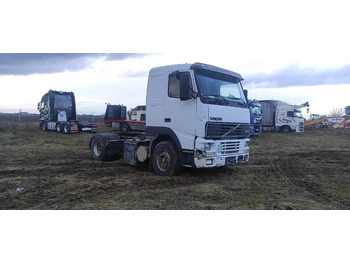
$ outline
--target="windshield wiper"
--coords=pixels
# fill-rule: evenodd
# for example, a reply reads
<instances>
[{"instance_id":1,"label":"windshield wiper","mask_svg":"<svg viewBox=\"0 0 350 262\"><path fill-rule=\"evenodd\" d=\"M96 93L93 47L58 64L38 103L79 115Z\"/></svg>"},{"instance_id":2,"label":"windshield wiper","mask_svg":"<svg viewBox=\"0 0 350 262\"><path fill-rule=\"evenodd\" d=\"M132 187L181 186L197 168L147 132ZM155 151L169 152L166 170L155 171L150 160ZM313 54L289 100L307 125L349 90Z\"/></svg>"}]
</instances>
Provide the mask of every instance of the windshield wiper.
<instances>
[{"instance_id":1,"label":"windshield wiper","mask_svg":"<svg viewBox=\"0 0 350 262\"><path fill-rule=\"evenodd\" d=\"M229 104L229 101L222 96L221 95L211 94L208 94L204 95L201 96L211 97L210 96L222 98L222 100L226 102L226 104Z\"/></svg>"},{"instance_id":2,"label":"windshield wiper","mask_svg":"<svg viewBox=\"0 0 350 262\"><path fill-rule=\"evenodd\" d=\"M234 97L229 97L229 99L237 100L241 102L242 102L243 105L247 106L247 104L242 98Z\"/></svg>"}]
</instances>

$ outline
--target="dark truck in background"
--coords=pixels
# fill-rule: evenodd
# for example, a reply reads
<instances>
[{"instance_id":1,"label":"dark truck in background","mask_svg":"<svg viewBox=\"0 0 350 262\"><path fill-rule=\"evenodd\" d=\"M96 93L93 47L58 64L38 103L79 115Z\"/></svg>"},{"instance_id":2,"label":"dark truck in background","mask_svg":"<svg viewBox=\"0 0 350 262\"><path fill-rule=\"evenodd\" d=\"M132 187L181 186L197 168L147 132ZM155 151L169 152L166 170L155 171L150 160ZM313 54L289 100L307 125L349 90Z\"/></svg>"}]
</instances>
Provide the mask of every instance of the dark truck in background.
<instances>
[{"instance_id":1,"label":"dark truck in background","mask_svg":"<svg viewBox=\"0 0 350 262\"><path fill-rule=\"evenodd\" d=\"M261 104L256 100L247 99L248 107L249 105L250 115L250 135L253 136L257 135L261 135L262 129L262 117Z\"/></svg>"},{"instance_id":2,"label":"dark truck in background","mask_svg":"<svg viewBox=\"0 0 350 262\"><path fill-rule=\"evenodd\" d=\"M38 105L38 110L40 113L40 127L42 131L53 130L59 132L68 134L71 133L77 133L82 131L87 132L97 132L97 124L86 121L78 121L76 115L76 108L75 97L73 92L68 92L49 90L42 98Z\"/></svg>"}]
</instances>

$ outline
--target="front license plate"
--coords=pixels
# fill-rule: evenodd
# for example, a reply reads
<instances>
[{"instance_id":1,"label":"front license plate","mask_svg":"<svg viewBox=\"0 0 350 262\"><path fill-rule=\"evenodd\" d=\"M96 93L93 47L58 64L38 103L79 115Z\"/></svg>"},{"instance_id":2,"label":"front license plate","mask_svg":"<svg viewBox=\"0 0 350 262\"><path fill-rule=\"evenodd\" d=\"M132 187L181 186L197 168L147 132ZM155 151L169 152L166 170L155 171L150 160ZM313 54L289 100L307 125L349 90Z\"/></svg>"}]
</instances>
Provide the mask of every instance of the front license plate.
<instances>
[{"instance_id":1,"label":"front license plate","mask_svg":"<svg viewBox=\"0 0 350 262\"><path fill-rule=\"evenodd\" d=\"M229 158L225 158L225 165L234 165L238 162L236 162L236 157L227 157Z\"/></svg>"},{"instance_id":2,"label":"front license plate","mask_svg":"<svg viewBox=\"0 0 350 262\"><path fill-rule=\"evenodd\" d=\"M91 131L91 128L82 128L83 131Z\"/></svg>"}]
</instances>

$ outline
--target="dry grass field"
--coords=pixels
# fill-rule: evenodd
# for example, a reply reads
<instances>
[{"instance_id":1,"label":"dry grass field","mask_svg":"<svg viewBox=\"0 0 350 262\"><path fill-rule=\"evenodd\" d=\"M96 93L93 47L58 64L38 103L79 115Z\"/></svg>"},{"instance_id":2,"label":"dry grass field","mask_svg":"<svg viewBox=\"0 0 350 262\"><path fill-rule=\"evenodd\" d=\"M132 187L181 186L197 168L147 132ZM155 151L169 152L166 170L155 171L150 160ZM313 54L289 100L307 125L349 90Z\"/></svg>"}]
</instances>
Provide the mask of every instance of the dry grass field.
<instances>
[{"instance_id":1,"label":"dry grass field","mask_svg":"<svg viewBox=\"0 0 350 262\"><path fill-rule=\"evenodd\" d=\"M36 122L26 124L9 124L0 128L0 209L131 209L135 210L156 209L186 210L199 209L239 210L306 209L337 210L350 209L350 130L308 130L300 134L263 133L261 137L251 137L250 148L250 159L248 163L226 168L198 170L186 169L180 176L170 177L157 176L146 168L140 168L124 164L122 160L111 162L99 162L92 160L88 146L89 140L92 134L82 133L69 135L40 131ZM114 132L100 124L100 132Z\"/></svg>"}]
</instances>

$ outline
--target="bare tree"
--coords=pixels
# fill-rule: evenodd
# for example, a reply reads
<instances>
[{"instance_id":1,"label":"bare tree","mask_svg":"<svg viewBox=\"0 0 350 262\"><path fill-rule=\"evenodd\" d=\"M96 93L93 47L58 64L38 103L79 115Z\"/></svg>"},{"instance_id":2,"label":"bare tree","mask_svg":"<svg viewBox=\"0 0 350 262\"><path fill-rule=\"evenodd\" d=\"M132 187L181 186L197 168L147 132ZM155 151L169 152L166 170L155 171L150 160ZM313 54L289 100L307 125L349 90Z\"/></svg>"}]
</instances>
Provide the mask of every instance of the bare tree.
<instances>
[{"instance_id":1,"label":"bare tree","mask_svg":"<svg viewBox=\"0 0 350 262\"><path fill-rule=\"evenodd\" d=\"M342 117L344 114L345 116L345 112L344 108L340 107L336 107L338 108L334 108L329 112L328 117L337 117L335 118Z\"/></svg>"}]
</instances>

